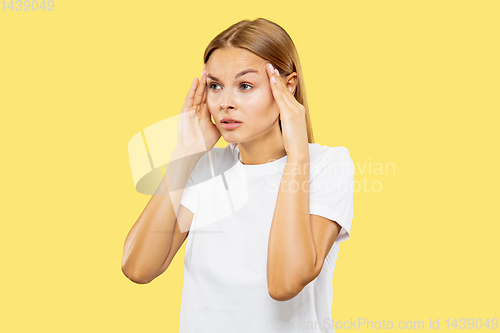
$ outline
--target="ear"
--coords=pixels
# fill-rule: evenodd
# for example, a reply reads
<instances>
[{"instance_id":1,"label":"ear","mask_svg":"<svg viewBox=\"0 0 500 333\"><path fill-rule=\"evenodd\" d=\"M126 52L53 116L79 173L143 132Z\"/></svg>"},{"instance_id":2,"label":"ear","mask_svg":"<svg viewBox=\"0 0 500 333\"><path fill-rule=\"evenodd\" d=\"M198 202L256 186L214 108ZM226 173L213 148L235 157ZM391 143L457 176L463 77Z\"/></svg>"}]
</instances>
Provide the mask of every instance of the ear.
<instances>
[{"instance_id":1,"label":"ear","mask_svg":"<svg viewBox=\"0 0 500 333\"><path fill-rule=\"evenodd\" d=\"M287 88L294 96L295 92L298 81L296 72L294 72L292 73L286 77L285 82L285 84Z\"/></svg>"}]
</instances>

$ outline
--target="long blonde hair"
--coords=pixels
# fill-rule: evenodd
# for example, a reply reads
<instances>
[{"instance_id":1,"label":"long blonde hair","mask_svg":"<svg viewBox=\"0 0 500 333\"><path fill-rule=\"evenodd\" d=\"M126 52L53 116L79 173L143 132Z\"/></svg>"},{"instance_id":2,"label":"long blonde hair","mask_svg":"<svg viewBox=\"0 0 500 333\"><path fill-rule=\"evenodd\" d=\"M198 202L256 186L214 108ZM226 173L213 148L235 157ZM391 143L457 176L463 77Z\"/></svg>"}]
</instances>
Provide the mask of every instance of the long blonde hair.
<instances>
[{"instance_id":1,"label":"long blonde hair","mask_svg":"<svg viewBox=\"0 0 500 333\"><path fill-rule=\"evenodd\" d=\"M295 46L291 38L288 34L282 27L275 23L263 18L258 18L252 21L246 19L234 24L220 33L210 42L205 51L204 56L204 63L207 62L212 52L217 49L227 47L237 47L247 50L268 61L277 69L283 78L296 71L298 80L294 96L297 101L305 107L305 111L308 139L308 143L314 143L313 134L302 71L298 54ZM280 131L281 129L281 120L279 120Z\"/></svg>"}]
</instances>

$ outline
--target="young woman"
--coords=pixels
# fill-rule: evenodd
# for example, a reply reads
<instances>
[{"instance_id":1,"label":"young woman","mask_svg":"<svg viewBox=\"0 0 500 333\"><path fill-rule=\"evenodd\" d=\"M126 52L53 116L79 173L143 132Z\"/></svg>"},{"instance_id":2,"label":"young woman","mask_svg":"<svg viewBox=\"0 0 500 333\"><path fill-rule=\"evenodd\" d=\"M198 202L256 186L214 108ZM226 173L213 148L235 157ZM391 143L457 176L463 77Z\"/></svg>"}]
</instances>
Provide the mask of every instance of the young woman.
<instances>
[{"instance_id":1,"label":"young woman","mask_svg":"<svg viewBox=\"0 0 500 333\"><path fill-rule=\"evenodd\" d=\"M178 142L164 179L128 235L125 244L122 269L126 276L136 283L148 283L165 271L186 238L185 267L179 332L274 332L334 332L331 314L333 292L332 280L340 242L349 238L353 211L354 166L346 147L329 147L314 143L299 57L291 38L279 25L261 18L253 21L244 20L231 26L213 39L206 49L201 80L194 79L180 114ZM221 136L229 143L225 148L214 147Z\"/></svg>"}]
</instances>

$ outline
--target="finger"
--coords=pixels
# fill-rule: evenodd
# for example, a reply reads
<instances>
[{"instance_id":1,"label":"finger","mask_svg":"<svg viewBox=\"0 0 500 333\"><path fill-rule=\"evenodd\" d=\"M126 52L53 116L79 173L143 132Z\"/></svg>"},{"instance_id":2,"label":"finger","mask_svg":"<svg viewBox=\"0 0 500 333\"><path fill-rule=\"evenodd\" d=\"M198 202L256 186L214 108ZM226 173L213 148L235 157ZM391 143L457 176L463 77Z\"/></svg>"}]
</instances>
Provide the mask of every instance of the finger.
<instances>
[{"instance_id":1,"label":"finger","mask_svg":"<svg viewBox=\"0 0 500 333\"><path fill-rule=\"evenodd\" d=\"M206 73L205 68L203 68L201 76L200 82L196 90L196 92L194 98L193 105L196 106L200 105L202 101L205 88L206 84Z\"/></svg>"},{"instance_id":2,"label":"finger","mask_svg":"<svg viewBox=\"0 0 500 333\"><path fill-rule=\"evenodd\" d=\"M204 93L202 103L206 103L208 92L208 86L205 85Z\"/></svg>"},{"instance_id":3,"label":"finger","mask_svg":"<svg viewBox=\"0 0 500 333\"><path fill-rule=\"evenodd\" d=\"M204 102L201 108L200 114L202 119L206 117L207 118L211 121L210 116L209 110L208 109L208 105L205 103Z\"/></svg>"},{"instance_id":4,"label":"finger","mask_svg":"<svg viewBox=\"0 0 500 333\"><path fill-rule=\"evenodd\" d=\"M269 79L273 76L274 72L274 68L271 63L267 63L265 66L266 73L268 74L268 77Z\"/></svg>"},{"instance_id":5,"label":"finger","mask_svg":"<svg viewBox=\"0 0 500 333\"><path fill-rule=\"evenodd\" d=\"M190 88L187 95L186 96L183 106L183 108L188 107L186 108L191 108L193 104L193 100L198 83L198 79L195 77L193 80Z\"/></svg>"},{"instance_id":6,"label":"finger","mask_svg":"<svg viewBox=\"0 0 500 333\"><path fill-rule=\"evenodd\" d=\"M276 102L280 110L280 114L281 113L286 109L290 108L290 106L287 102L281 90L277 87L277 83L270 83L275 86L272 90L273 95Z\"/></svg>"},{"instance_id":7,"label":"finger","mask_svg":"<svg viewBox=\"0 0 500 333\"><path fill-rule=\"evenodd\" d=\"M278 70L268 66L266 71L270 79L270 83L273 95L277 103L281 113L284 109L298 107L298 106L293 103L292 99L295 100L294 96L290 92L285 85L282 80Z\"/></svg>"},{"instance_id":8,"label":"finger","mask_svg":"<svg viewBox=\"0 0 500 333\"><path fill-rule=\"evenodd\" d=\"M279 81L278 80L277 76L276 78L276 73L274 67L272 67L272 64L268 63L266 66L266 71L268 75L270 81L269 82L274 97L276 98L278 92L275 90L278 90L278 86L275 82Z\"/></svg>"},{"instance_id":9,"label":"finger","mask_svg":"<svg viewBox=\"0 0 500 333\"><path fill-rule=\"evenodd\" d=\"M280 109L280 112L286 108L292 107L287 100L286 93L283 89L287 90L286 89L277 70L270 70L268 66L267 71L270 78L270 83L273 95Z\"/></svg>"},{"instance_id":10,"label":"finger","mask_svg":"<svg viewBox=\"0 0 500 333\"><path fill-rule=\"evenodd\" d=\"M287 92L291 94L292 93L288 90L280 76L278 71L279 70L275 69L273 74L276 79L276 83L275 87L281 91L283 95L287 95Z\"/></svg>"},{"instance_id":11,"label":"finger","mask_svg":"<svg viewBox=\"0 0 500 333\"><path fill-rule=\"evenodd\" d=\"M196 111L198 111L202 109L205 106L206 102L207 88L205 85L205 88L203 92L202 100L200 104L200 105L197 106Z\"/></svg>"},{"instance_id":12,"label":"finger","mask_svg":"<svg viewBox=\"0 0 500 333\"><path fill-rule=\"evenodd\" d=\"M278 70L273 68L274 69L270 69L269 66L267 71L270 79L270 84L272 89L279 89L284 95L285 93L284 89L287 89L284 85ZM275 81L275 85L274 83Z\"/></svg>"},{"instance_id":13,"label":"finger","mask_svg":"<svg viewBox=\"0 0 500 333\"><path fill-rule=\"evenodd\" d=\"M289 89L281 79L279 73L276 69L274 73L273 73L277 80L276 81L275 87L278 92L281 96L284 101L292 108L299 108L301 105L296 99L295 97Z\"/></svg>"}]
</instances>

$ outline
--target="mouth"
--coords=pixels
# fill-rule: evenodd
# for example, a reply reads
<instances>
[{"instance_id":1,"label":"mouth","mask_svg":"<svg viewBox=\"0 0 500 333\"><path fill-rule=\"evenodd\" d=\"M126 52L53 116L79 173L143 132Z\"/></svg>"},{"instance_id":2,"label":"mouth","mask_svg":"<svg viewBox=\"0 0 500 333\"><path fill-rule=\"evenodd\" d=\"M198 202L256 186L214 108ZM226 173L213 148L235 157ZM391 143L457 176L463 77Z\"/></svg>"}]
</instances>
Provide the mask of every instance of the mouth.
<instances>
[{"instance_id":1,"label":"mouth","mask_svg":"<svg viewBox=\"0 0 500 333\"><path fill-rule=\"evenodd\" d=\"M222 119L221 120L221 124L222 128L227 129L229 130L234 129L242 125L242 122L236 119L230 118L224 118Z\"/></svg>"},{"instance_id":2,"label":"mouth","mask_svg":"<svg viewBox=\"0 0 500 333\"><path fill-rule=\"evenodd\" d=\"M236 119L232 118L222 118L221 121L221 123L242 123L242 122Z\"/></svg>"},{"instance_id":3,"label":"mouth","mask_svg":"<svg viewBox=\"0 0 500 333\"><path fill-rule=\"evenodd\" d=\"M222 129L223 128L229 130L235 129L236 128L242 125L242 122L221 122Z\"/></svg>"}]
</instances>

